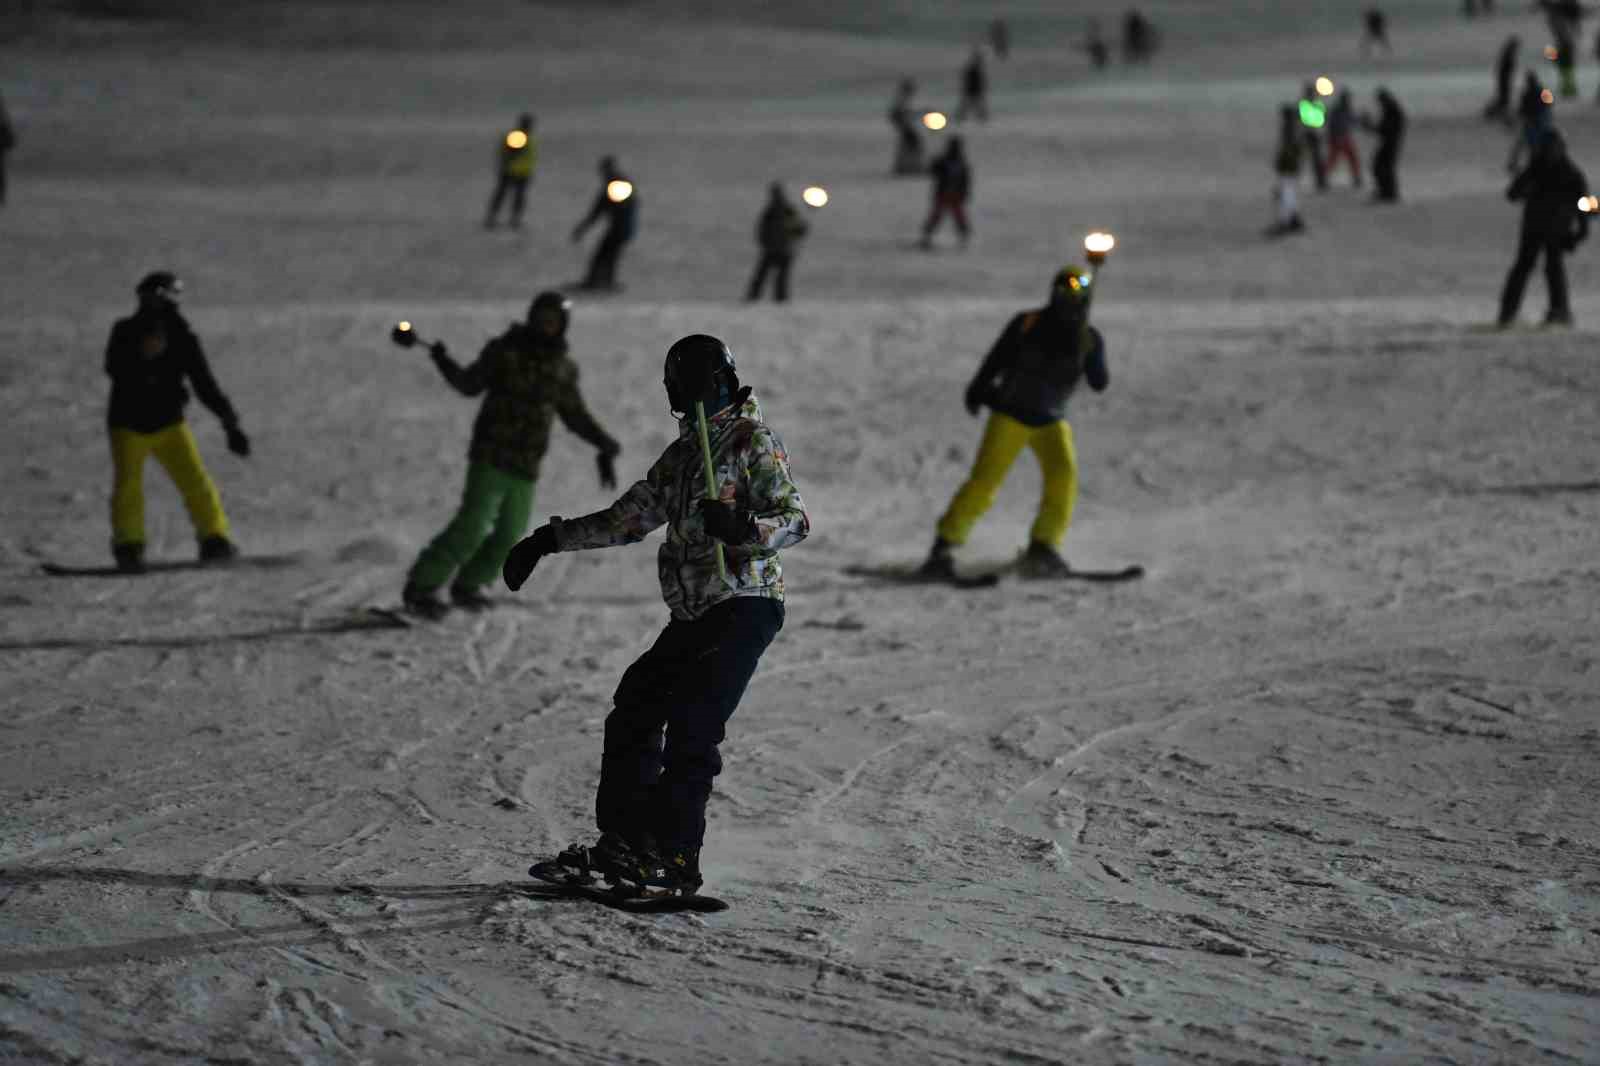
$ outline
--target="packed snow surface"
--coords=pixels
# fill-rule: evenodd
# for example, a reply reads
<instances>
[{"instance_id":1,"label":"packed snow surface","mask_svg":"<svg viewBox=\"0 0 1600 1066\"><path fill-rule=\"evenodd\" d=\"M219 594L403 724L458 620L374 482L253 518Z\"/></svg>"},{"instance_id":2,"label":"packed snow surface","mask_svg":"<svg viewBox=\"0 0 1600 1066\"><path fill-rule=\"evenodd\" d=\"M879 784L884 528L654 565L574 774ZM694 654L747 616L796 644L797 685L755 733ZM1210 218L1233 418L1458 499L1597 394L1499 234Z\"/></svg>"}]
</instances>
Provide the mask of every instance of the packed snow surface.
<instances>
[{"instance_id":1,"label":"packed snow surface","mask_svg":"<svg viewBox=\"0 0 1600 1066\"><path fill-rule=\"evenodd\" d=\"M1150 3L1165 46L1148 68L1093 73L1076 45L1086 11L1012 4L1012 59L991 64L993 121L964 127L976 173L973 245L916 251L926 183L889 178L888 100L899 75L917 75L921 102L953 111L959 68L992 5L513 5L129 2L24 7L1 22L0 85L20 137L0 226L0 1059L46 1063L1594 1062L1600 1059L1600 375L1593 247L1571 260L1579 332L1486 332L1518 223L1503 194L1509 133L1478 118L1499 41L1520 32L1530 63L1546 31L1526 12L1463 21L1454 2L1390 4L1394 56L1361 60L1354 7L1317 4ZM815 533L787 555L789 618L730 726L703 863L727 913L646 917L517 895L528 861L586 834L610 691L662 624L653 546L553 557L498 610L402 631L350 625L361 606L396 603L405 568L457 501L473 407L386 335L401 316L468 358L541 288L578 277L586 251L567 242L609 151L638 186L642 229L622 261L623 295L578 300L570 337L588 399L636 477L674 433L659 384L665 346L690 331L724 336L788 447ZM960 392L989 343L1096 227L1119 235L1094 308L1110 349L1111 390L1072 401L1083 493L1065 553L1083 567L1143 563L1145 579L1118 587L1007 582L989 591L872 586L845 569L918 560L979 439ZM290 568L71 580L42 576L40 562L109 563L102 344L140 274L166 266L187 278L186 310L256 445L242 461L198 404L190 416L245 551L300 554ZM1267 241L1276 106L1322 72L1351 85L1362 108L1388 83L1411 115L1399 207L1370 207L1341 174L1327 195L1303 189L1306 235ZM796 266L792 305L739 303L767 181L830 190ZM524 231L481 229L497 139L522 109L538 114L542 156ZM538 488L536 520L603 506L588 448L559 430ZM998 564L1022 547L1039 483L1026 456L960 561ZM174 490L154 467L146 476L152 556L187 559L195 547ZM1580 165L1600 173L1593 64L1557 113ZM1523 318L1543 314L1538 273Z\"/></svg>"}]
</instances>

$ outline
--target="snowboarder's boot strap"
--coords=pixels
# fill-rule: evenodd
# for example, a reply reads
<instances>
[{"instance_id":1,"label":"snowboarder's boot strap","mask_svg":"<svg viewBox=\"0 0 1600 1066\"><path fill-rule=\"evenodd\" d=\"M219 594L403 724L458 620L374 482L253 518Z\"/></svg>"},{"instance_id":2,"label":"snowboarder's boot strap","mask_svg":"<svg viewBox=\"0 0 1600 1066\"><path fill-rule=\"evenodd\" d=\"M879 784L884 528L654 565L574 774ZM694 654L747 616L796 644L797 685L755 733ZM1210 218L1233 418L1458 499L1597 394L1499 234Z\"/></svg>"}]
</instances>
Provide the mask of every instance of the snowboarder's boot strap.
<instances>
[{"instance_id":1,"label":"snowboarder's boot strap","mask_svg":"<svg viewBox=\"0 0 1600 1066\"><path fill-rule=\"evenodd\" d=\"M536 863L529 868L530 875L538 879L560 884L586 885L592 883L598 874L609 874L617 859L618 845L625 849L627 845L614 836L603 835L593 846L576 843L569 845L553 858Z\"/></svg>"}]
</instances>

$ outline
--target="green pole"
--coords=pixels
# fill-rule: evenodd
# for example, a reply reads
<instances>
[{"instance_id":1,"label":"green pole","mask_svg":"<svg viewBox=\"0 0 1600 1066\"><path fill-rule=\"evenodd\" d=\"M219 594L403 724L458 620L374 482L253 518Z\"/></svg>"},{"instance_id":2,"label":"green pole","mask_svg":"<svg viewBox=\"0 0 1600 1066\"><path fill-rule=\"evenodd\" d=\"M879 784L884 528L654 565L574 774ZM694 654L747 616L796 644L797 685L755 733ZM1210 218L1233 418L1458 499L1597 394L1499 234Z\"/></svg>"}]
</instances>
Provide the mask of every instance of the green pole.
<instances>
[{"instance_id":1,"label":"green pole","mask_svg":"<svg viewBox=\"0 0 1600 1066\"><path fill-rule=\"evenodd\" d=\"M710 447L708 426L703 401L695 400L698 433L703 463L706 499L714 500L719 499ZM728 575L723 547L721 541L714 541L715 552L719 576L725 584L728 580Z\"/></svg>"}]
</instances>

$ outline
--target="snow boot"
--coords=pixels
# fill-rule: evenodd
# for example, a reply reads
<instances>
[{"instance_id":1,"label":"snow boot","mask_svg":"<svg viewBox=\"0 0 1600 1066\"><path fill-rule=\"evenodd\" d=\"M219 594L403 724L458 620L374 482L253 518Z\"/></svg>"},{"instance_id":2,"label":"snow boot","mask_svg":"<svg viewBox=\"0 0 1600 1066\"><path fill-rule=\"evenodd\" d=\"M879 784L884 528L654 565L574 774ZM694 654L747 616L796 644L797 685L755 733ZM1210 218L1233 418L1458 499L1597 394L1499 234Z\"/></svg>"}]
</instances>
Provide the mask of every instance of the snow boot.
<instances>
[{"instance_id":1,"label":"snow boot","mask_svg":"<svg viewBox=\"0 0 1600 1066\"><path fill-rule=\"evenodd\" d=\"M140 543L126 543L113 545L113 554L117 570L123 573L138 574L146 572L146 568L144 560L144 545Z\"/></svg>"},{"instance_id":2,"label":"snow boot","mask_svg":"<svg viewBox=\"0 0 1600 1066\"><path fill-rule=\"evenodd\" d=\"M1071 569L1065 560L1050 546L1036 541L1032 541L1018 560L1017 571L1019 576L1026 579L1043 579L1064 577L1071 573Z\"/></svg>"},{"instance_id":3,"label":"snow boot","mask_svg":"<svg viewBox=\"0 0 1600 1066\"><path fill-rule=\"evenodd\" d=\"M684 851L668 851L650 857L646 868L639 879L632 882L642 896L685 896L697 894L704 881L699 871L697 854Z\"/></svg>"},{"instance_id":4,"label":"snow boot","mask_svg":"<svg viewBox=\"0 0 1600 1066\"><path fill-rule=\"evenodd\" d=\"M423 588L408 582L402 592L402 602L405 609L409 612L430 621L440 620L448 614L450 607L440 599L436 590Z\"/></svg>"},{"instance_id":5,"label":"snow boot","mask_svg":"<svg viewBox=\"0 0 1600 1066\"><path fill-rule=\"evenodd\" d=\"M210 535L200 540L198 558L203 563L226 563L235 560L239 555L238 549L227 537L220 535Z\"/></svg>"},{"instance_id":6,"label":"snow boot","mask_svg":"<svg viewBox=\"0 0 1600 1066\"><path fill-rule=\"evenodd\" d=\"M486 610L493 606L493 600L480 589L459 585L453 585L450 590L450 600L455 607L476 612Z\"/></svg>"},{"instance_id":7,"label":"snow boot","mask_svg":"<svg viewBox=\"0 0 1600 1066\"><path fill-rule=\"evenodd\" d=\"M952 552L953 545L941 537L936 537L928 556L918 571L918 576L931 580L953 580L955 576Z\"/></svg>"}]
</instances>

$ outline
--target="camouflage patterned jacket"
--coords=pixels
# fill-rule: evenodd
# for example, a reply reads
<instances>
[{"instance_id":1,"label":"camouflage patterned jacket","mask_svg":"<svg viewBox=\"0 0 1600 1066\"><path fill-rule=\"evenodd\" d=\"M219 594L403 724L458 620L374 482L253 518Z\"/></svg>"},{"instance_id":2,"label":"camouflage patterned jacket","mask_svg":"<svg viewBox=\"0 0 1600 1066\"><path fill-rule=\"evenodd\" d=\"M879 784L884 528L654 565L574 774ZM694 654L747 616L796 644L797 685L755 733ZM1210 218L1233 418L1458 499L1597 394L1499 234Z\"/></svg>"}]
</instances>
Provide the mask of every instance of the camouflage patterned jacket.
<instances>
[{"instance_id":1,"label":"camouflage patterned jacket","mask_svg":"<svg viewBox=\"0 0 1600 1066\"><path fill-rule=\"evenodd\" d=\"M524 324L514 324L504 333L488 342L475 362L463 368L444 353L433 357L446 380L466 397L486 393L474 426L468 458L515 476L535 480L548 445L553 416L559 416L568 429L603 452L615 455L621 449L588 412L578 388L578 368L567 356L566 341L541 337Z\"/></svg>"},{"instance_id":2,"label":"camouflage patterned jacket","mask_svg":"<svg viewBox=\"0 0 1600 1066\"><path fill-rule=\"evenodd\" d=\"M754 517L754 538L748 545L724 545L729 579L723 583L714 560L716 540L707 533L695 502L705 496L705 477L694 417L681 420L679 437L636 484L609 508L557 525L558 550L567 551L635 543L665 523L668 529L657 558L663 597L674 619L693 620L717 603L742 595L782 600L785 594L778 551L804 539L810 528L805 506L789 472L786 453L776 434L763 422L759 406L746 387L732 405L708 419L714 472L720 498Z\"/></svg>"}]
</instances>

